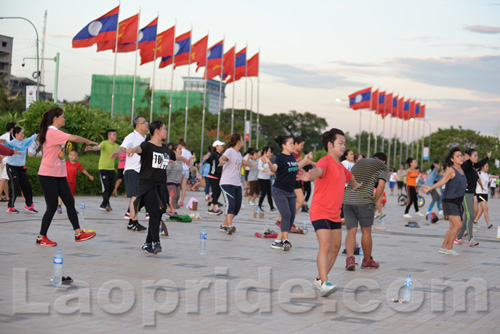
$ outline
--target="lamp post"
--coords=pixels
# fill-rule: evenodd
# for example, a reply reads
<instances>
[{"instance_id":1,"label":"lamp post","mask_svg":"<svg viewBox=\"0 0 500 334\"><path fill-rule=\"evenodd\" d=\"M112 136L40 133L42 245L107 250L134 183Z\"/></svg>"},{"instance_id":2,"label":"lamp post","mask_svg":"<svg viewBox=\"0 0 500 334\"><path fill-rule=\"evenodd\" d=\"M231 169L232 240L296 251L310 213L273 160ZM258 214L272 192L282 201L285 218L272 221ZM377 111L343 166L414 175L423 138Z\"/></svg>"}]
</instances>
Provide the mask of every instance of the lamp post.
<instances>
[{"instance_id":1,"label":"lamp post","mask_svg":"<svg viewBox=\"0 0 500 334\"><path fill-rule=\"evenodd\" d=\"M51 60L56 62L55 78L54 89L54 101L57 105L58 97L58 85L59 69L59 65L60 55L58 51L56 54L56 57L52 58L40 58L38 59L47 60ZM23 66L24 64L24 60L27 59L36 59L38 58L30 57L24 57L23 60Z\"/></svg>"},{"instance_id":2,"label":"lamp post","mask_svg":"<svg viewBox=\"0 0 500 334\"><path fill-rule=\"evenodd\" d=\"M34 24L29 20L23 17L0 17L0 19L19 19L24 20L31 24L35 30L36 34L36 42L37 58L36 56L37 64L37 70L33 75L33 79L34 77L37 81L37 89L36 96L38 101L39 99L39 84L40 78L39 80L40 75L39 62L40 61L39 54L39 41L38 32Z\"/></svg>"}]
</instances>

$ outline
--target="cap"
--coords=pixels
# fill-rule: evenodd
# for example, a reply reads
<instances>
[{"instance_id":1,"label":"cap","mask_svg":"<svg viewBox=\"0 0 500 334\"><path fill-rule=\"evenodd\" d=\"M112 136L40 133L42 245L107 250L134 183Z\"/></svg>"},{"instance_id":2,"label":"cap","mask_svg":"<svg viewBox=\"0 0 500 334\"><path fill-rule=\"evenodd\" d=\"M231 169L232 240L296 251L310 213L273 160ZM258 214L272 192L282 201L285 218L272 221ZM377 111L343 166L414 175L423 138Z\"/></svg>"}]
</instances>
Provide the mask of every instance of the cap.
<instances>
[{"instance_id":1,"label":"cap","mask_svg":"<svg viewBox=\"0 0 500 334\"><path fill-rule=\"evenodd\" d=\"M215 147L219 145L224 145L224 142L222 142L218 140L216 140L213 144L212 146Z\"/></svg>"}]
</instances>

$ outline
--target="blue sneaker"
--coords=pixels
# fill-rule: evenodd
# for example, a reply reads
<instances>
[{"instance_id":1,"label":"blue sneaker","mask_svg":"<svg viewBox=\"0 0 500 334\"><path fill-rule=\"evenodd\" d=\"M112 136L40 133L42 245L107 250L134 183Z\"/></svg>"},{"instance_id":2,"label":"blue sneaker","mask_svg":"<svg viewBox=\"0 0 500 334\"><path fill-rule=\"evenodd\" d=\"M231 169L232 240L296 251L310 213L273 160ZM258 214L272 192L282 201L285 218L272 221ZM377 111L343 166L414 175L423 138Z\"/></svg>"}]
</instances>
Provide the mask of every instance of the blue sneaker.
<instances>
[{"instance_id":1,"label":"blue sneaker","mask_svg":"<svg viewBox=\"0 0 500 334\"><path fill-rule=\"evenodd\" d=\"M154 254L156 254L160 252L162 252L162 248L160 242L154 242L153 245L153 250Z\"/></svg>"},{"instance_id":2,"label":"blue sneaker","mask_svg":"<svg viewBox=\"0 0 500 334\"><path fill-rule=\"evenodd\" d=\"M327 281L322 284L320 289L320 293L322 297L326 297L337 291L337 287L334 285Z\"/></svg>"},{"instance_id":3,"label":"blue sneaker","mask_svg":"<svg viewBox=\"0 0 500 334\"><path fill-rule=\"evenodd\" d=\"M142 245L142 250L149 254L155 254L155 252L154 251L151 243L144 243L143 247Z\"/></svg>"},{"instance_id":4,"label":"blue sneaker","mask_svg":"<svg viewBox=\"0 0 500 334\"><path fill-rule=\"evenodd\" d=\"M57 208L57 213L62 214L62 208L63 207L59 206Z\"/></svg>"}]
</instances>

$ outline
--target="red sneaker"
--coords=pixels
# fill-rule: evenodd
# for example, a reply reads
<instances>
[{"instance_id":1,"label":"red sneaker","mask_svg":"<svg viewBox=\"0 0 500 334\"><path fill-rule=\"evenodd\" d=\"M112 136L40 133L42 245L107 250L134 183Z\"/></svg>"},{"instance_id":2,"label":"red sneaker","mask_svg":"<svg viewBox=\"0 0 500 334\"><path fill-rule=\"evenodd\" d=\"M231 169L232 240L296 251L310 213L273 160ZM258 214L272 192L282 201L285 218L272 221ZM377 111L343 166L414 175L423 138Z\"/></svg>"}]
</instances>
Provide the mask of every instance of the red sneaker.
<instances>
[{"instance_id":1,"label":"red sneaker","mask_svg":"<svg viewBox=\"0 0 500 334\"><path fill-rule=\"evenodd\" d=\"M43 236L42 238L38 237L37 236L36 245L48 247L52 247L57 246L57 243L50 240L49 240L47 236Z\"/></svg>"},{"instance_id":2,"label":"red sneaker","mask_svg":"<svg viewBox=\"0 0 500 334\"><path fill-rule=\"evenodd\" d=\"M371 256L369 260L363 259L361 266L362 269L376 269L379 267L379 263L375 262Z\"/></svg>"},{"instance_id":3,"label":"red sneaker","mask_svg":"<svg viewBox=\"0 0 500 334\"><path fill-rule=\"evenodd\" d=\"M349 271L355 271L356 267L355 257L354 256L350 256L346 258L346 270Z\"/></svg>"},{"instance_id":4,"label":"red sneaker","mask_svg":"<svg viewBox=\"0 0 500 334\"><path fill-rule=\"evenodd\" d=\"M95 232L89 233L87 233L83 231L82 231L77 235L75 235L75 242L79 242L84 241L91 239L96 236L96 234Z\"/></svg>"},{"instance_id":5,"label":"red sneaker","mask_svg":"<svg viewBox=\"0 0 500 334\"><path fill-rule=\"evenodd\" d=\"M275 224L279 227L281 227L281 223L278 219Z\"/></svg>"}]
</instances>

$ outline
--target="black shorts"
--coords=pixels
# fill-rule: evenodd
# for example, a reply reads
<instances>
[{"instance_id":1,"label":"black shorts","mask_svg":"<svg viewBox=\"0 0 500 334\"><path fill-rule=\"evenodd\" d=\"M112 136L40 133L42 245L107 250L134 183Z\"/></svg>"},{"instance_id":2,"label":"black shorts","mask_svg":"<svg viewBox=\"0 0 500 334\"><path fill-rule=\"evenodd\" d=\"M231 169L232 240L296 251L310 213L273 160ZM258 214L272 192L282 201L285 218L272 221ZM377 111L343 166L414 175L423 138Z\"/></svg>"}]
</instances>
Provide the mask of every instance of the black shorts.
<instances>
[{"instance_id":1,"label":"black shorts","mask_svg":"<svg viewBox=\"0 0 500 334\"><path fill-rule=\"evenodd\" d=\"M118 169L117 178L118 179L123 179L124 177L124 169Z\"/></svg>"},{"instance_id":2,"label":"black shorts","mask_svg":"<svg viewBox=\"0 0 500 334\"><path fill-rule=\"evenodd\" d=\"M402 189L404 185L404 182L402 181L397 181L397 183L398 189Z\"/></svg>"},{"instance_id":3,"label":"black shorts","mask_svg":"<svg viewBox=\"0 0 500 334\"><path fill-rule=\"evenodd\" d=\"M127 194L127 198L137 197L139 194L139 173L138 173L134 170L129 170L125 171L124 176L125 186Z\"/></svg>"},{"instance_id":4,"label":"black shorts","mask_svg":"<svg viewBox=\"0 0 500 334\"><path fill-rule=\"evenodd\" d=\"M476 195L478 202L479 203L484 202L488 202L488 194L476 194Z\"/></svg>"},{"instance_id":5,"label":"black shorts","mask_svg":"<svg viewBox=\"0 0 500 334\"><path fill-rule=\"evenodd\" d=\"M312 221L311 223L316 231L320 229L336 230L342 228L342 226L341 222L334 222L330 220L326 219L319 219L321 220Z\"/></svg>"}]
</instances>

